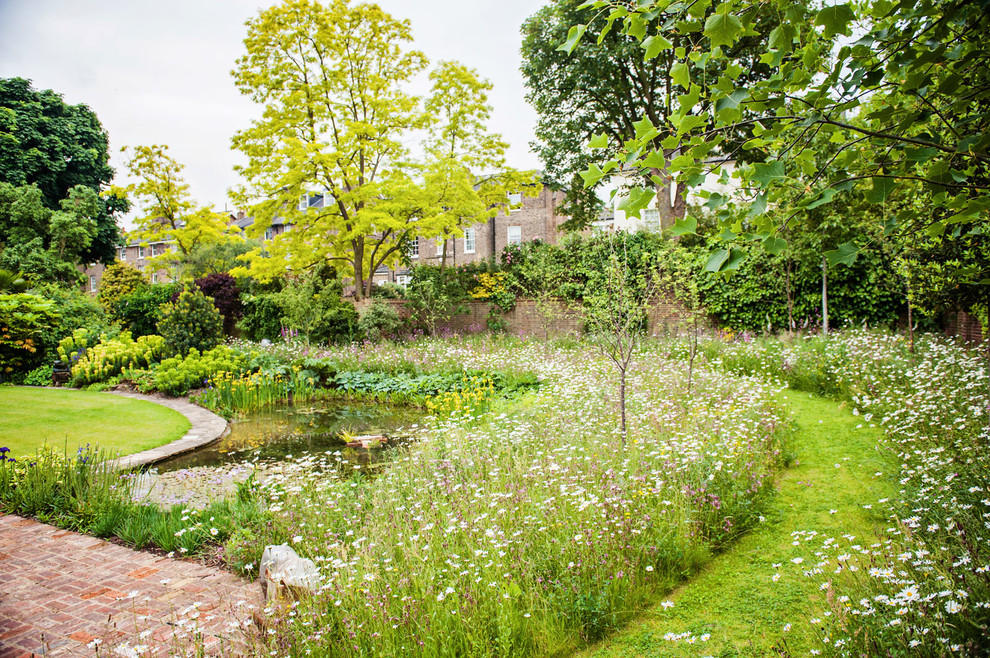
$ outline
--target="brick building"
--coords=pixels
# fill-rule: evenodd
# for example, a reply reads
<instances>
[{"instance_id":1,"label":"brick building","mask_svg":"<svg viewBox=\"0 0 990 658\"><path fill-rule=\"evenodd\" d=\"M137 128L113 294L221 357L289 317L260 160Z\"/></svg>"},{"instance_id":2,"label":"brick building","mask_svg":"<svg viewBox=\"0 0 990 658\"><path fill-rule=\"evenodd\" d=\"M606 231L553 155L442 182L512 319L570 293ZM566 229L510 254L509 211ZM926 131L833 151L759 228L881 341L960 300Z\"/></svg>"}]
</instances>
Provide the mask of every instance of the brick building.
<instances>
[{"instance_id":1,"label":"brick building","mask_svg":"<svg viewBox=\"0 0 990 658\"><path fill-rule=\"evenodd\" d=\"M564 193L542 186L537 196L524 196L520 193L510 195L510 207L487 220L464 228L464 235L444 241L431 238L416 238L410 246L409 257L412 264L428 264L439 265L446 249L446 265L454 266L498 257L507 245L538 240L556 245L562 233L560 227L569 217L559 214L559 206L564 202ZM401 267L393 271L381 267L374 275L376 283L390 282L403 284L408 281L409 270Z\"/></svg>"},{"instance_id":2,"label":"brick building","mask_svg":"<svg viewBox=\"0 0 990 658\"><path fill-rule=\"evenodd\" d=\"M118 255L118 261L130 264L145 273L148 279L152 284L173 282L173 280L167 271L159 267L155 269L149 259L172 250L172 245L165 241L143 242L135 240L117 249ZM82 269L86 279L82 287L84 292L94 295L99 291L99 284L106 267L101 264L91 264Z\"/></svg>"}]
</instances>

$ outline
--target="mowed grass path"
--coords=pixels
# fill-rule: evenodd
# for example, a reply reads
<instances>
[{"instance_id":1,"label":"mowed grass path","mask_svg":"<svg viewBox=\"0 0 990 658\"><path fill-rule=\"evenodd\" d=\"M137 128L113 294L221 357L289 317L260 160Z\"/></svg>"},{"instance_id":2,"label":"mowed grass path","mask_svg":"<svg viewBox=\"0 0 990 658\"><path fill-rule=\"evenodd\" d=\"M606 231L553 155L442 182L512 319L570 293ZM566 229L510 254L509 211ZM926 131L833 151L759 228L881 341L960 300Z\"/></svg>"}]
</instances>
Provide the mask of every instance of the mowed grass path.
<instances>
[{"instance_id":1,"label":"mowed grass path","mask_svg":"<svg viewBox=\"0 0 990 658\"><path fill-rule=\"evenodd\" d=\"M88 444L105 449L112 453L129 454L166 444L183 436L190 429L191 423L178 412L150 402L130 399L104 393L63 389L1 386L0 391L0 447L8 447L12 456L32 455L45 444L72 454L79 448Z\"/></svg>"},{"instance_id":2,"label":"mowed grass path","mask_svg":"<svg viewBox=\"0 0 990 658\"><path fill-rule=\"evenodd\" d=\"M585 651L583 655L604 658L635 656L730 656L807 655L816 642L808 620L822 610L817 582L804 576L790 560L802 554L792 543L794 530L813 530L836 537L849 532L865 545L873 543L875 534L889 525L864 506L894 494L896 482L889 475L895 472L878 448L882 432L837 403L802 393L787 392L784 397L794 414L797 432L788 448L796 462L781 474L775 515L714 559L699 573L666 597L676 605L665 609L657 605L610 639ZM665 634L689 632L699 637L710 633L710 640L693 644L664 640ZM778 582L771 579L776 571L782 575Z\"/></svg>"}]
</instances>

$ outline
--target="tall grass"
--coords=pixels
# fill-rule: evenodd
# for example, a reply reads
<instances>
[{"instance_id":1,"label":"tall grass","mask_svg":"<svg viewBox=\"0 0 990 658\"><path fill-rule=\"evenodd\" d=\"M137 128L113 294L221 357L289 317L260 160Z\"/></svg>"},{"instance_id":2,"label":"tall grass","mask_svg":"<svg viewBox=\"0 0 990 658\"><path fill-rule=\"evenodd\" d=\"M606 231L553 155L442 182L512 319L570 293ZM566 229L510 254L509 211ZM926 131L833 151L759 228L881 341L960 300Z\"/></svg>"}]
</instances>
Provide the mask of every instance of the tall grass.
<instances>
[{"instance_id":1,"label":"tall grass","mask_svg":"<svg viewBox=\"0 0 990 658\"><path fill-rule=\"evenodd\" d=\"M536 343L479 343L480 349L453 342L406 345L405 359L416 359L420 350L479 369L537 370L543 385L516 401L461 405L461 413L436 415L431 429L373 480L334 476L350 467L339 454L310 456L289 465L262 487L270 509L292 538L294 547L320 564L326 584L284 618L273 612L273 648L290 655L524 655L560 652L607 633L704 562L710 554L756 523L772 500L772 478L778 467L786 430L770 386L711 373L702 376L695 399L678 400L684 374L664 363L659 352L642 354L643 365L632 373L630 444L623 450L617 429L613 373L601 357L586 348L557 351ZM361 362L377 363L384 355L366 346Z\"/></svg>"}]
</instances>

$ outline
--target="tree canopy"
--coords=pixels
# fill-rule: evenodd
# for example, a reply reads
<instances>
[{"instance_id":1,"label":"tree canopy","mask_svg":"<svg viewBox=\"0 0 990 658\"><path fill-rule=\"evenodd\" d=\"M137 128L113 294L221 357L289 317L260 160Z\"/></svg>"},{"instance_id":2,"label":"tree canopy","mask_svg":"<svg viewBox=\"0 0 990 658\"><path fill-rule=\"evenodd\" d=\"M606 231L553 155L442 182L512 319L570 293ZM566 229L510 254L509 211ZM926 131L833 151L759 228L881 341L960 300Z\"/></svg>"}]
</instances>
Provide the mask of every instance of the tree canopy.
<instances>
[{"instance_id":1,"label":"tree canopy","mask_svg":"<svg viewBox=\"0 0 990 658\"><path fill-rule=\"evenodd\" d=\"M774 253L787 247L780 230L796 215L855 196L882 206L910 184L919 183L929 202L920 207L904 203L895 216L883 212L887 232L984 235L990 203L990 131L990 53L985 36L990 26L987 1L904 0L822 6L805 22L805 7L785 0L726 0L709 12L710 3L626 2L590 0L582 5L588 18L572 27L561 49L573 53L596 16L605 18L604 35L614 29L641 42L647 56L670 57L679 72L693 63L719 62L717 77L704 87L683 74L673 76L679 90L675 111L659 123L647 116L637 121L637 137L618 146L616 156L585 171L588 186L622 165L646 173L661 163L682 183L695 186L720 167L712 159L754 150L760 156L737 170L750 210L744 221L725 207L731 199L708 193L710 207L720 213L720 232L729 240L758 241ZM757 24L770 16L782 19L761 48L760 60L773 70L767 78L741 83L744 70L730 61L728 53L740 40L757 33ZM864 240L851 240L828 253L832 264L853 262ZM710 271L724 271L739 263L729 249L718 249L709 263ZM822 136L836 146L834 154L823 159L812 146ZM730 135L745 125L752 129L754 138L734 147ZM988 273L962 267L956 274L990 281ZM694 230L692 218L677 224L675 234ZM645 207L646 194L636 197L629 210ZM785 161L797 164L797 175L787 172ZM658 149L653 142L660 133L668 133Z\"/></svg>"},{"instance_id":2,"label":"tree canopy","mask_svg":"<svg viewBox=\"0 0 990 658\"><path fill-rule=\"evenodd\" d=\"M36 282L54 282L77 285L82 276L78 268L98 233L97 220L101 207L97 193L83 185L74 186L59 204L59 210L51 210L45 205L42 191L34 184L15 187L8 183L0 182L0 267L25 274Z\"/></svg>"},{"instance_id":3,"label":"tree canopy","mask_svg":"<svg viewBox=\"0 0 990 658\"><path fill-rule=\"evenodd\" d=\"M579 228L596 219L601 206L593 190L599 181L594 181L585 194L578 173L603 157L617 155L627 142L643 135L638 126L644 118L659 129L645 143L669 157L673 149L660 144L672 131L666 118L677 111L678 84L687 80L704 90L717 77L719 67L726 65L706 60L680 62L673 52L688 45L690 37L675 33L668 34L669 44L655 37L643 39L641 34L608 29L612 19L602 12L591 16L586 27L600 38L580 40L564 53L557 46L566 39L570 27L586 18L578 0L553 0L523 24L522 69L528 89L527 98L539 115L534 146L545 166L545 177L557 188L567 190L567 210L572 228ZM686 209L686 182L673 182L664 163L654 158L638 180L656 188L663 225L669 226L675 217L683 217ZM725 52L725 61L740 69L739 84L766 78L771 68L759 60L757 44L777 21L761 20L752 35L743 38ZM700 99L688 112L694 118L709 123L707 102ZM692 12L702 17L713 12L710 3L695 3ZM645 20L643 29L659 30L659 15ZM743 137L749 137L749 130L736 131Z\"/></svg>"},{"instance_id":4,"label":"tree canopy","mask_svg":"<svg viewBox=\"0 0 990 658\"><path fill-rule=\"evenodd\" d=\"M265 280L289 271L308 272L324 262L353 277L358 298L370 293L373 273L381 266L394 265L404 259L408 241L415 236L440 237L456 234L462 217L488 211L483 190L497 190L496 180L505 185L505 178L491 178L494 184L478 186L478 166L498 164L505 145L482 129L488 111L484 85L471 70L451 64L441 65L433 74L434 95L449 100L430 107L403 87L428 65L424 53L408 49L412 34L407 21L398 21L373 4L352 5L345 0L323 4L310 0L286 0L249 20L244 54L233 73L239 89L262 107L261 117L234 136L234 147L246 155L248 163L239 169L247 182L235 195L238 202L250 207L255 220L252 230L260 234L277 216L293 228L250 254L250 274ZM425 162L413 163L406 145L422 130L428 131Z\"/></svg>"},{"instance_id":5,"label":"tree canopy","mask_svg":"<svg viewBox=\"0 0 990 658\"><path fill-rule=\"evenodd\" d=\"M32 88L30 81L22 78L0 79L0 180L16 187L34 184L40 192L42 205L52 211L58 211L72 188L80 185L99 193L111 182L114 173L109 164L108 136L94 112L85 105L67 105L60 94L50 90L38 91ZM113 263L120 238L115 216L128 210L125 202L116 196L98 198L98 211L94 219L96 226L95 234L79 255L81 262Z\"/></svg>"},{"instance_id":6,"label":"tree canopy","mask_svg":"<svg viewBox=\"0 0 990 658\"><path fill-rule=\"evenodd\" d=\"M166 241L175 248L152 258L174 269L176 275L185 274L195 251L206 246L221 244L236 238L240 230L228 227L224 216L209 207L199 206L190 196L188 186L181 177L183 166L169 155L167 145L135 146L127 163L128 170L138 181L125 188L126 193L135 197L143 214L135 220L136 230L132 235L143 242Z\"/></svg>"}]
</instances>

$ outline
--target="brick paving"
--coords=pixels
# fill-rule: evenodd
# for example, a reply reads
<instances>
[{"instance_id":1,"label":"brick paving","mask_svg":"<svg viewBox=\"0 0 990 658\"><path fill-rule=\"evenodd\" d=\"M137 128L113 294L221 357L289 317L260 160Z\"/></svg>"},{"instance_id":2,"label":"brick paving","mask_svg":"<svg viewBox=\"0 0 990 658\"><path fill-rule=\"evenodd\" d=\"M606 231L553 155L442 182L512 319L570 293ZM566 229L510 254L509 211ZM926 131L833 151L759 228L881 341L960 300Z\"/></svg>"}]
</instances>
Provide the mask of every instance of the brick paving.
<instances>
[{"instance_id":1,"label":"brick paving","mask_svg":"<svg viewBox=\"0 0 990 658\"><path fill-rule=\"evenodd\" d=\"M252 614L261 603L260 588L231 574L205 566L133 550L95 538L63 530L14 515L0 516L0 658L27 658L31 656L98 656L137 655L126 650L139 647L144 656L183 656L203 649L207 655L247 655L253 634Z\"/></svg>"}]
</instances>

